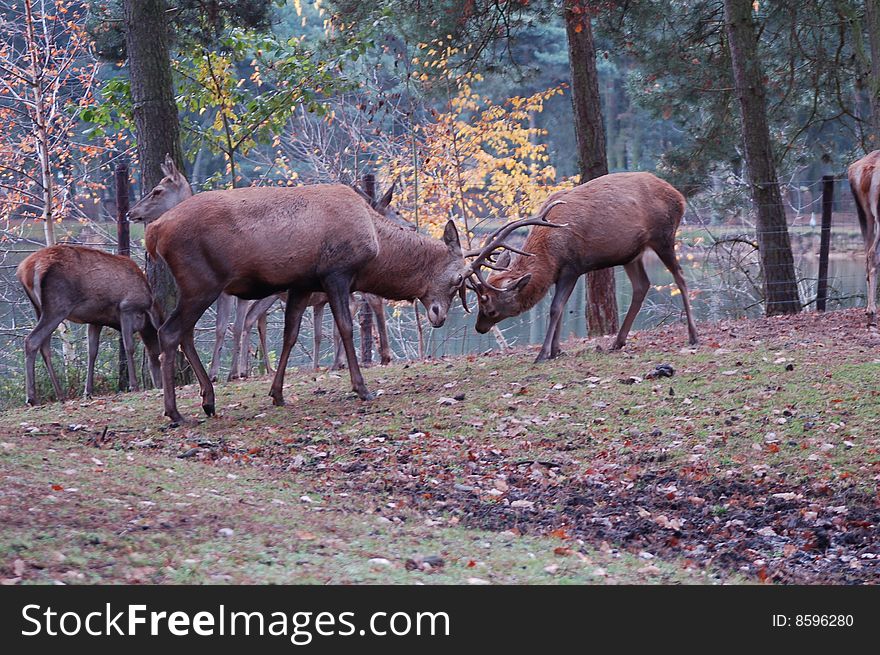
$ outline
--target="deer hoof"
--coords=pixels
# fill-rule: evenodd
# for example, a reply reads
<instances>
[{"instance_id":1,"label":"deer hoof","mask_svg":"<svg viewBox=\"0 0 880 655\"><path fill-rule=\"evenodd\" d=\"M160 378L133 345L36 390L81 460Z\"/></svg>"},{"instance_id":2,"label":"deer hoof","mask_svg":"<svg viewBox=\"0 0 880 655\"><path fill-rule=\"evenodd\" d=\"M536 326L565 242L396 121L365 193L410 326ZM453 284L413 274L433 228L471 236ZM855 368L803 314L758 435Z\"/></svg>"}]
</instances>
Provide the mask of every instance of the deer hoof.
<instances>
[{"instance_id":1,"label":"deer hoof","mask_svg":"<svg viewBox=\"0 0 880 655\"><path fill-rule=\"evenodd\" d=\"M534 361L534 363L540 363L548 360L549 359L548 355L543 352L540 352Z\"/></svg>"},{"instance_id":2,"label":"deer hoof","mask_svg":"<svg viewBox=\"0 0 880 655\"><path fill-rule=\"evenodd\" d=\"M285 405L284 397L280 394L269 393L271 394L268 394L272 397L272 401L274 406L278 406L280 407Z\"/></svg>"},{"instance_id":3,"label":"deer hoof","mask_svg":"<svg viewBox=\"0 0 880 655\"><path fill-rule=\"evenodd\" d=\"M698 346L699 344L699 339L696 337L691 337L689 340L689 345L694 346Z\"/></svg>"},{"instance_id":4,"label":"deer hoof","mask_svg":"<svg viewBox=\"0 0 880 655\"><path fill-rule=\"evenodd\" d=\"M382 357L380 364L384 366L388 365L392 362L392 358L390 357Z\"/></svg>"},{"instance_id":5,"label":"deer hoof","mask_svg":"<svg viewBox=\"0 0 880 655\"><path fill-rule=\"evenodd\" d=\"M203 403L202 406L203 410L207 416L215 416L216 414L215 409L215 405L212 403Z\"/></svg>"},{"instance_id":6,"label":"deer hoof","mask_svg":"<svg viewBox=\"0 0 880 655\"><path fill-rule=\"evenodd\" d=\"M37 405L38 404L36 400L36 399L31 397L26 399L26 405L33 407Z\"/></svg>"},{"instance_id":7,"label":"deer hoof","mask_svg":"<svg viewBox=\"0 0 880 655\"><path fill-rule=\"evenodd\" d=\"M366 391L361 392L357 392L359 397L363 401L370 401L375 400L376 396L372 392Z\"/></svg>"}]
</instances>

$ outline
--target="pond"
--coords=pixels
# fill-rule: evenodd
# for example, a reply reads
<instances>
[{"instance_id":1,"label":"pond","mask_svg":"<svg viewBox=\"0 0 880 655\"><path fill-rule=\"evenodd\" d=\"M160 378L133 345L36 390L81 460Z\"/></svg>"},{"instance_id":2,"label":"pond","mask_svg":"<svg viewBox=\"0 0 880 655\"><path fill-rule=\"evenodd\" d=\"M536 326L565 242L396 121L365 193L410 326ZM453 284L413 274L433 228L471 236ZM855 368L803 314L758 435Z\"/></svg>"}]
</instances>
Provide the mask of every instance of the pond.
<instances>
[{"instance_id":1,"label":"pond","mask_svg":"<svg viewBox=\"0 0 880 655\"><path fill-rule=\"evenodd\" d=\"M745 272L732 269L722 271L718 265L681 258L692 299L692 306L697 322L760 316L762 312ZM457 299L444 326L439 329L431 328L421 307L425 354L430 356L459 355L500 348L494 334L479 335L474 329L475 315L466 315ZM682 303L670 273L651 252L644 261L652 287L634 324L634 331L683 320ZM864 305L865 283L862 255L836 255L829 261L829 287L827 308L831 310ZM498 324L509 345L538 344L544 340L553 290L536 307L521 315ZM392 350L397 358L415 357L418 353L418 332L411 306L404 303L386 309ZM582 277L565 308L562 339L588 336L585 312L585 281ZM815 299L818 271L818 257L802 255L797 261L802 299ZM307 365L311 359L312 339L310 311L304 322L300 342L291 358L296 364ZM618 308L622 319L630 303L631 286L622 266L615 269ZM279 352L282 312L277 304L270 316L270 351ZM209 349L211 337L209 324L199 333L202 350ZM332 346L327 342L322 348L324 363L332 360ZM328 311L325 316L325 335L329 335L330 320ZM470 293L469 302L474 311L475 300Z\"/></svg>"}]
</instances>

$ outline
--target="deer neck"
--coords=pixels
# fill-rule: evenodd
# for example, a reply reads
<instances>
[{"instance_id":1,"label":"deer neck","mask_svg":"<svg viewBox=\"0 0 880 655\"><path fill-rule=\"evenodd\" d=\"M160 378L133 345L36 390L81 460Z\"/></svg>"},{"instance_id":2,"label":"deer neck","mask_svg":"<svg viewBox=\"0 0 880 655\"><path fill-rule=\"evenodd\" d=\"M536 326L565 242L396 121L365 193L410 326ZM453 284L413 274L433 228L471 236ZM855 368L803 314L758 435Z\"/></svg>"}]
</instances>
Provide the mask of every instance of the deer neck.
<instances>
[{"instance_id":1,"label":"deer neck","mask_svg":"<svg viewBox=\"0 0 880 655\"><path fill-rule=\"evenodd\" d=\"M357 288L391 300L413 300L423 297L427 292L431 280L448 260L448 249L444 243L411 230L401 228L383 217L376 217L375 221L379 243L379 253L358 275Z\"/></svg>"},{"instance_id":2,"label":"deer neck","mask_svg":"<svg viewBox=\"0 0 880 655\"><path fill-rule=\"evenodd\" d=\"M527 274L531 274L531 279L526 286L519 291L518 298L522 311L527 311L533 307L544 297L555 282L558 275L558 266L556 260L550 255L545 239L530 243L530 238L524 246L524 250L533 254L533 257L517 256L514 260L508 272L508 279L515 280Z\"/></svg>"}]
</instances>

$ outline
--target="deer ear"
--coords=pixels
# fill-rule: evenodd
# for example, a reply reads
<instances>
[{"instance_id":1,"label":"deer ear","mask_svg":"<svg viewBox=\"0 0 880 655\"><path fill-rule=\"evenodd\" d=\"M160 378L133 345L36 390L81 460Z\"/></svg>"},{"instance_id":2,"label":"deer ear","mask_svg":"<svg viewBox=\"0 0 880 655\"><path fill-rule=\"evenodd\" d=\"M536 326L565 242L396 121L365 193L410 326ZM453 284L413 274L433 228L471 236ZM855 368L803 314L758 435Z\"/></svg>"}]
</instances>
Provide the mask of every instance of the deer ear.
<instances>
[{"instance_id":1,"label":"deer ear","mask_svg":"<svg viewBox=\"0 0 880 655\"><path fill-rule=\"evenodd\" d=\"M519 291L525 287L529 283L531 278L531 274L526 274L515 281L508 286L505 290Z\"/></svg>"},{"instance_id":2,"label":"deer ear","mask_svg":"<svg viewBox=\"0 0 880 655\"><path fill-rule=\"evenodd\" d=\"M505 250L499 257L495 265L500 268L506 269L510 266L511 262L511 258L510 251Z\"/></svg>"},{"instance_id":3,"label":"deer ear","mask_svg":"<svg viewBox=\"0 0 880 655\"><path fill-rule=\"evenodd\" d=\"M172 177L176 169L172 158L167 152L163 163L160 164L160 168L164 176L168 177Z\"/></svg>"},{"instance_id":4,"label":"deer ear","mask_svg":"<svg viewBox=\"0 0 880 655\"><path fill-rule=\"evenodd\" d=\"M448 220L444 230L443 239L450 253L457 257L463 257L458 231L453 220Z\"/></svg>"},{"instance_id":5,"label":"deer ear","mask_svg":"<svg viewBox=\"0 0 880 655\"><path fill-rule=\"evenodd\" d=\"M397 181L396 178L392 183L392 184L386 192L379 201L376 206L377 211L381 211L388 207L392 200L396 185Z\"/></svg>"}]
</instances>

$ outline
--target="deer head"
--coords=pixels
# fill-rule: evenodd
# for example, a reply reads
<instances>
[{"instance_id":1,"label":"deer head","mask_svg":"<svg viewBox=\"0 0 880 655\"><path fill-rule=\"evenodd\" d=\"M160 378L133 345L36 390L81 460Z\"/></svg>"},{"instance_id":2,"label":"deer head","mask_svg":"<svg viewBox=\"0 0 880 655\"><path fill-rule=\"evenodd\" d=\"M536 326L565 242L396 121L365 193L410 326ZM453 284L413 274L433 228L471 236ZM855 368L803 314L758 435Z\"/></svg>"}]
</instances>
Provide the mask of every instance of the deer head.
<instances>
[{"instance_id":1,"label":"deer head","mask_svg":"<svg viewBox=\"0 0 880 655\"><path fill-rule=\"evenodd\" d=\"M429 281L427 291L420 299L427 311L428 318L433 328L441 327L445 321L451 304L457 294L464 295L464 284L467 273L467 269L463 259L464 255L461 246L458 231L453 221L448 220L444 230L443 241L447 248L447 256L439 270L434 273Z\"/></svg>"},{"instance_id":2,"label":"deer head","mask_svg":"<svg viewBox=\"0 0 880 655\"><path fill-rule=\"evenodd\" d=\"M160 165L164 177L153 189L132 207L128 213L128 220L134 222L151 222L192 195L191 187L183 174L179 171L170 155L166 154L165 162Z\"/></svg>"},{"instance_id":3,"label":"deer head","mask_svg":"<svg viewBox=\"0 0 880 655\"><path fill-rule=\"evenodd\" d=\"M523 307L521 293L531 280L531 273L518 274L509 270L511 263L511 253L517 254L521 257L532 257L533 255L510 245L506 240L509 235L517 229L524 226L565 227L561 224L551 223L547 220L547 215L552 208L566 203L560 199L547 204L538 216L519 220L504 226L487 237L482 248L467 253L466 256L474 258L468 266L468 284L477 294L479 311L475 328L479 333L485 333L497 323L505 319L522 313ZM487 267L494 271L487 281L481 273L481 267ZM492 260L499 250L504 250L496 260Z\"/></svg>"}]
</instances>

